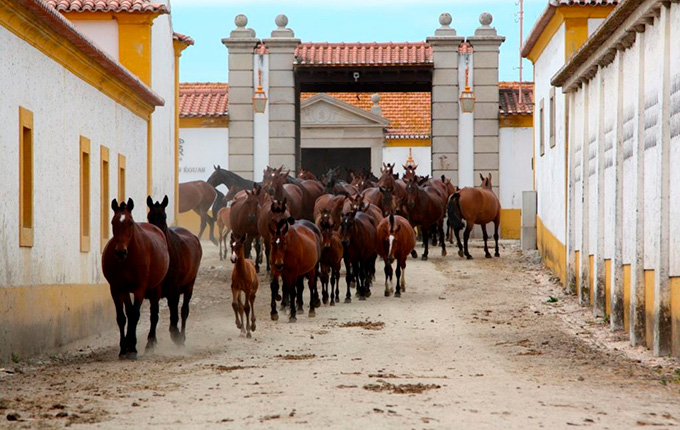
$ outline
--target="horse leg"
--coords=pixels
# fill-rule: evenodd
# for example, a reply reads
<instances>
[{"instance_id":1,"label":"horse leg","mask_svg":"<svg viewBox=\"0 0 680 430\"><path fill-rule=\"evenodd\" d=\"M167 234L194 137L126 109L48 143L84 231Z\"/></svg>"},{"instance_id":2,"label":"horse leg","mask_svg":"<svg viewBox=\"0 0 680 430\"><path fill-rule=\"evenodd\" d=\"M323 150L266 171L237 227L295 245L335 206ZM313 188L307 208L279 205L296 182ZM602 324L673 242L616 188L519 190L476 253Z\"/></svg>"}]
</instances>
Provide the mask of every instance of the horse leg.
<instances>
[{"instance_id":1,"label":"horse leg","mask_svg":"<svg viewBox=\"0 0 680 430\"><path fill-rule=\"evenodd\" d=\"M260 272L261 254L261 244L259 238L258 238L256 239L255 240L255 245L256 255L255 264L256 272L258 273Z\"/></svg>"},{"instance_id":2,"label":"horse leg","mask_svg":"<svg viewBox=\"0 0 680 430\"><path fill-rule=\"evenodd\" d=\"M459 257L463 257L464 256L463 247L460 237L460 229L456 228L454 228L455 237L457 242L458 250L459 248L458 253Z\"/></svg>"},{"instance_id":3,"label":"horse leg","mask_svg":"<svg viewBox=\"0 0 680 430\"><path fill-rule=\"evenodd\" d=\"M472 256L469 254L468 249L468 244L470 233L475 223L469 222L466 226L464 233L464 254L467 258L468 259L472 259Z\"/></svg>"},{"instance_id":4,"label":"horse leg","mask_svg":"<svg viewBox=\"0 0 680 430\"><path fill-rule=\"evenodd\" d=\"M200 222L200 227L198 236L199 242L205 229L207 223L206 219L207 215L207 213L203 213L196 211L195 211L199 216L201 221Z\"/></svg>"},{"instance_id":5,"label":"horse leg","mask_svg":"<svg viewBox=\"0 0 680 430\"><path fill-rule=\"evenodd\" d=\"M278 313L276 307L276 298L278 297L278 293L279 287L278 280L279 279L275 278L270 281L271 299L271 310L270 315L272 320L274 321L278 320Z\"/></svg>"},{"instance_id":6,"label":"horse leg","mask_svg":"<svg viewBox=\"0 0 680 430\"><path fill-rule=\"evenodd\" d=\"M289 298L289 303L290 313L289 322L293 323L297 321L296 316L296 309L295 305L296 293L296 289L297 279L294 278L292 285L284 279L283 282L283 289L288 292Z\"/></svg>"},{"instance_id":7,"label":"horse leg","mask_svg":"<svg viewBox=\"0 0 680 430\"><path fill-rule=\"evenodd\" d=\"M423 254L421 258L424 261L428 259L429 251L429 229L425 228L422 228L423 236L423 241L424 249Z\"/></svg>"},{"instance_id":8,"label":"horse leg","mask_svg":"<svg viewBox=\"0 0 680 430\"><path fill-rule=\"evenodd\" d=\"M248 299L252 310L251 313L251 324L250 328L252 332L256 330L256 319L255 314L254 301L257 295L253 292L249 295ZM253 285L253 290L251 291L256 291L255 289L256 287L257 286Z\"/></svg>"},{"instance_id":9,"label":"horse leg","mask_svg":"<svg viewBox=\"0 0 680 430\"><path fill-rule=\"evenodd\" d=\"M316 317L315 308L321 304L318 301L318 295L316 279L316 273L314 269L307 275L308 281L308 286L310 294L310 301L308 317Z\"/></svg>"},{"instance_id":10,"label":"horse leg","mask_svg":"<svg viewBox=\"0 0 680 430\"><path fill-rule=\"evenodd\" d=\"M384 295L385 297L389 297L391 293L391 290L390 285L392 281L393 271L391 265L388 261L388 259L383 260L385 264L384 268L385 278L385 288Z\"/></svg>"},{"instance_id":11,"label":"horse leg","mask_svg":"<svg viewBox=\"0 0 680 430\"><path fill-rule=\"evenodd\" d=\"M220 223L218 232L219 236L219 257L220 261L223 261L223 238L224 240L223 233L223 228L221 224Z\"/></svg>"},{"instance_id":12,"label":"horse leg","mask_svg":"<svg viewBox=\"0 0 680 430\"><path fill-rule=\"evenodd\" d=\"M303 276L299 276L297 281L296 283L295 290L297 297L297 310L299 311L303 311L303 302L304 282L304 278ZM311 305L312 298L310 293L310 303Z\"/></svg>"},{"instance_id":13,"label":"horse leg","mask_svg":"<svg viewBox=\"0 0 680 430\"><path fill-rule=\"evenodd\" d=\"M351 277L350 265L348 261L349 260L345 260L346 278L347 288L345 300L344 302L347 303L351 303L351 295L350 291Z\"/></svg>"},{"instance_id":14,"label":"horse leg","mask_svg":"<svg viewBox=\"0 0 680 430\"><path fill-rule=\"evenodd\" d=\"M180 332L178 328L179 314L178 309L179 299L179 295L175 295L175 296L167 298L167 301L170 313L170 323L169 330L172 340L175 344L179 344L181 338L180 336Z\"/></svg>"},{"instance_id":15,"label":"horse leg","mask_svg":"<svg viewBox=\"0 0 680 430\"><path fill-rule=\"evenodd\" d=\"M251 333L250 318L250 314L251 308L249 298L245 291L244 292L245 298L244 303L245 319L244 324L246 332L246 338L250 338L252 337Z\"/></svg>"},{"instance_id":16,"label":"horse leg","mask_svg":"<svg viewBox=\"0 0 680 430\"><path fill-rule=\"evenodd\" d=\"M137 355L136 342L137 344L136 331L137 324L139 320L141 304L143 300L143 296L134 296L134 303L127 301L126 304L126 312L128 319L128 326L126 336L127 359L136 359Z\"/></svg>"},{"instance_id":17,"label":"horse leg","mask_svg":"<svg viewBox=\"0 0 680 430\"><path fill-rule=\"evenodd\" d=\"M321 284L322 288L322 298L323 304L328 304L329 296L328 290L329 274L329 266L325 264L321 264L320 277Z\"/></svg>"},{"instance_id":18,"label":"horse leg","mask_svg":"<svg viewBox=\"0 0 680 430\"><path fill-rule=\"evenodd\" d=\"M265 241L265 249L266 267L266 271L269 272L271 271L270 260L269 261L270 255L270 246L269 241ZM277 300L281 300L280 296Z\"/></svg>"},{"instance_id":19,"label":"horse leg","mask_svg":"<svg viewBox=\"0 0 680 430\"><path fill-rule=\"evenodd\" d=\"M150 298L150 328L149 333L147 339L147 344L145 348L145 353L151 352L155 347L157 343L156 332L157 325L159 318L159 301L155 298Z\"/></svg>"},{"instance_id":20,"label":"horse leg","mask_svg":"<svg viewBox=\"0 0 680 430\"><path fill-rule=\"evenodd\" d=\"M395 297L401 297L401 286L400 282L402 273L401 266L402 265L398 262L397 261L396 274L397 281L396 288Z\"/></svg>"},{"instance_id":21,"label":"horse leg","mask_svg":"<svg viewBox=\"0 0 680 430\"><path fill-rule=\"evenodd\" d=\"M495 257L500 257L498 241L499 240L499 236L498 232L500 223L499 220L495 220L494 223L494 228L495 252Z\"/></svg>"},{"instance_id":22,"label":"horse leg","mask_svg":"<svg viewBox=\"0 0 680 430\"><path fill-rule=\"evenodd\" d=\"M288 290L285 289L285 285L282 285L281 292L281 311L289 306L289 299Z\"/></svg>"},{"instance_id":23,"label":"horse leg","mask_svg":"<svg viewBox=\"0 0 680 430\"><path fill-rule=\"evenodd\" d=\"M442 249L442 256L446 256L447 254L445 240L444 236L443 221L440 221L437 226L438 228L439 238Z\"/></svg>"},{"instance_id":24,"label":"horse leg","mask_svg":"<svg viewBox=\"0 0 680 430\"><path fill-rule=\"evenodd\" d=\"M125 358L127 351L125 335L125 331L126 317L124 310L125 297L126 295L129 302L129 296L126 294L112 294L116 311L116 319L120 334L120 340L119 345L120 347L119 358Z\"/></svg>"},{"instance_id":25,"label":"horse leg","mask_svg":"<svg viewBox=\"0 0 680 430\"><path fill-rule=\"evenodd\" d=\"M437 229L436 225L432 227L430 233L432 237L431 238L431 245L433 246L437 246Z\"/></svg>"},{"instance_id":26,"label":"horse leg","mask_svg":"<svg viewBox=\"0 0 680 430\"><path fill-rule=\"evenodd\" d=\"M485 256L486 258L490 258L492 257L488 250L487 242L488 240L488 234L486 228L486 224L482 224L481 227L483 233L484 245Z\"/></svg>"},{"instance_id":27,"label":"horse leg","mask_svg":"<svg viewBox=\"0 0 680 430\"><path fill-rule=\"evenodd\" d=\"M248 234L245 236L247 237L244 246L244 254L246 258L251 259L251 254L253 238Z\"/></svg>"},{"instance_id":28,"label":"horse leg","mask_svg":"<svg viewBox=\"0 0 680 430\"><path fill-rule=\"evenodd\" d=\"M183 295L183 301L181 311L182 322L181 331L181 345L183 346L185 341L186 335L185 336L186 328L186 324L190 310L189 305L193 292L193 288L194 280L189 284L188 284Z\"/></svg>"},{"instance_id":29,"label":"horse leg","mask_svg":"<svg viewBox=\"0 0 680 430\"><path fill-rule=\"evenodd\" d=\"M209 236L210 239L213 244L218 245L217 241L214 236L214 228L215 220L211 217L208 214L208 223L210 227L210 231Z\"/></svg>"}]
</instances>

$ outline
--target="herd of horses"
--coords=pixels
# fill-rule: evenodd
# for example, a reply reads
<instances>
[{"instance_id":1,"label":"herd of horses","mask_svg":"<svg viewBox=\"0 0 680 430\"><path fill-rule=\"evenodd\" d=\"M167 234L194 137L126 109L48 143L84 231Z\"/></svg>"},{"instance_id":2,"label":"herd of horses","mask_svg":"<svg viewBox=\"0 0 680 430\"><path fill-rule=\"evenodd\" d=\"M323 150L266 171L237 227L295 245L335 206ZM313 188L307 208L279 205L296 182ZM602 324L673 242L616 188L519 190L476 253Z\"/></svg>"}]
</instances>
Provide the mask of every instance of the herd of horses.
<instances>
[{"instance_id":1,"label":"herd of horses","mask_svg":"<svg viewBox=\"0 0 680 430\"><path fill-rule=\"evenodd\" d=\"M303 309L304 279L309 287L309 316L313 317L322 303L334 306L340 299L341 268L344 262L346 286L345 304L352 301L350 288L355 287L359 301L370 297L378 256L384 261L385 285L384 295L398 297L406 290L405 271L408 256L416 257L416 230L423 238L422 260L428 259L430 245L441 245L442 255L446 256L445 219L451 244L455 235L460 256L469 258L468 241L474 224L482 225L485 256L490 257L486 223L494 222L495 256L499 256L500 202L492 190L491 175L481 176L481 188L457 188L444 175L440 179L416 175L417 165L407 165L401 178L394 174L394 164L384 164L379 178L366 171L341 179L339 168L331 169L320 180L303 168L295 178L281 168L266 167L262 182L253 182L217 166L206 182L198 181L180 184L180 211L194 210L201 215L201 236L206 226L210 225L210 239L219 245L220 260L227 257L226 239L230 239L232 270L232 302L237 326L247 338L255 328L254 302L258 287L258 274L264 261L270 280L272 320L278 320L277 301L289 309L289 322L296 322L296 312ZM120 331L120 357L136 358L136 327L143 298L150 300L151 324L146 349L153 349L156 342L159 300L166 297L170 310L170 330L173 341L180 346L184 343L189 304L202 254L200 240L184 228L167 226L165 210L169 201L166 196L160 204L147 197L148 223L136 223L132 217L134 202L112 202L112 220L113 234L102 255L103 272L110 285ZM181 330L177 327L179 296L183 295ZM220 185L227 186L228 192L225 196L215 188ZM214 222L219 226L219 241L214 239ZM316 282L321 281L321 298ZM394 273L396 277L395 290L392 286ZM253 246L256 257L250 259Z\"/></svg>"}]
</instances>

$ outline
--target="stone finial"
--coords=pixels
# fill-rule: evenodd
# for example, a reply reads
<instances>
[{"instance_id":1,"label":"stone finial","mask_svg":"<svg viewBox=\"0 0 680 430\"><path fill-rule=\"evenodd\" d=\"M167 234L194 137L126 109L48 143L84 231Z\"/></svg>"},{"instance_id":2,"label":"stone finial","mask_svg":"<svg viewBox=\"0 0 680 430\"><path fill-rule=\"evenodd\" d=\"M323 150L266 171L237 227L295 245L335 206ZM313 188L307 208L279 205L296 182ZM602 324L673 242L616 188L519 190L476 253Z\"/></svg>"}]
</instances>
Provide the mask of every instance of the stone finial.
<instances>
[{"instance_id":1,"label":"stone finial","mask_svg":"<svg viewBox=\"0 0 680 430\"><path fill-rule=\"evenodd\" d=\"M288 17L284 14L279 14L275 19L275 23L277 26L279 30L284 30L288 23Z\"/></svg>"},{"instance_id":2,"label":"stone finial","mask_svg":"<svg viewBox=\"0 0 680 430\"><path fill-rule=\"evenodd\" d=\"M370 110L371 113L380 116L382 116L382 110L379 104L381 98L379 94L378 93L371 95L371 99L373 103L373 105Z\"/></svg>"},{"instance_id":3,"label":"stone finial","mask_svg":"<svg viewBox=\"0 0 680 430\"><path fill-rule=\"evenodd\" d=\"M231 31L229 39L223 39L223 44L230 39L247 39L255 38L255 31L250 28L245 28L248 23L248 18L243 14L239 14L235 16L234 21L236 28Z\"/></svg>"},{"instance_id":4,"label":"stone finial","mask_svg":"<svg viewBox=\"0 0 680 430\"><path fill-rule=\"evenodd\" d=\"M479 19L480 25L475 31L475 36L497 37L498 35L496 29L490 25L493 21L493 17L489 12L485 12L480 15Z\"/></svg>"},{"instance_id":5,"label":"stone finial","mask_svg":"<svg viewBox=\"0 0 680 430\"><path fill-rule=\"evenodd\" d=\"M489 13L485 12L480 15L479 20L479 21L482 26L489 27L493 20L493 16Z\"/></svg>"},{"instance_id":6,"label":"stone finial","mask_svg":"<svg viewBox=\"0 0 680 430\"><path fill-rule=\"evenodd\" d=\"M284 14L279 14L275 19L275 23L278 27L272 31L271 36L273 38L294 38L294 33L292 29L286 28L288 24L288 17Z\"/></svg>"},{"instance_id":7,"label":"stone finial","mask_svg":"<svg viewBox=\"0 0 680 430\"><path fill-rule=\"evenodd\" d=\"M451 37L457 35L455 29L451 28L450 25L453 20L451 14L447 12L440 14L439 21L441 27L435 30L435 37Z\"/></svg>"},{"instance_id":8,"label":"stone finial","mask_svg":"<svg viewBox=\"0 0 680 430\"><path fill-rule=\"evenodd\" d=\"M452 23L452 16L447 12L440 14L439 18L439 22L443 29L444 28L450 28L450 24Z\"/></svg>"},{"instance_id":9,"label":"stone finial","mask_svg":"<svg viewBox=\"0 0 680 430\"><path fill-rule=\"evenodd\" d=\"M244 29L248 22L247 16L243 14L239 14L235 17L234 22L235 24L238 29Z\"/></svg>"}]
</instances>

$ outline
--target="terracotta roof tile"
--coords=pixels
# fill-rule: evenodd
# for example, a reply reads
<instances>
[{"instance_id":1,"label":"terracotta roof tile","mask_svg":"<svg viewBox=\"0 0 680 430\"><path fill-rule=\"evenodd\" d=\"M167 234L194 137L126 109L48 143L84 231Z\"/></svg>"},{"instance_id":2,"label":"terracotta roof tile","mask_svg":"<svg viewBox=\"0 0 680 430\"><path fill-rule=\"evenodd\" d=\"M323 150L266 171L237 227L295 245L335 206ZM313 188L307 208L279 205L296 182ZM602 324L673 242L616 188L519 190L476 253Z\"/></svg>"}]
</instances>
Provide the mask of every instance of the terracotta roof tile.
<instances>
[{"instance_id":1,"label":"terracotta roof tile","mask_svg":"<svg viewBox=\"0 0 680 430\"><path fill-rule=\"evenodd\" d=\"M551 0L549 4L555 5L580 6L608 5L617 5L619 2L619 0Z\"/></svg>"},{"instance_id":2,"label":"terracotta roof tile","mask_svg":"<svg viewBox=\"0 0 680 430\"><path fill-rule=\"evenodd\" d=\"M187 35L182 34L180 33L174 32L173 35L173 40L176 40L190 46L195 44L195 42L193 38Z\"/></svg>"},{"instance_id":3,"label":"terracotta roof tile","mask_svg":"<svg viewBox=\"0 0 680 430\"><path fill-rule=\"evenodd\" d=\"M199 117L223 117L227 115L228 111L228 83L180 83L179 93L180 117L184 118Z\"/></svg>"},{"instance_id":4,"label":"terracotta roof tile","mask_svg":"<svg viewBox=\"0 0 680 430\"><path fill-rule=\"evenodd\" d=\"M521 104L519 98L520 90L520 82L499 82L499 109L501 114L509 115L518 114L529 114L533 113L534 105L534 82L521 82L522 101Z\"/></svg>"},{"instance_id":5,"label":"terracotta roof tile","mask_svg":"<svg viewBox=\"0 0 680 430\"><path fill-rule=\"evenodd\" d=\"M160 13L165 14L169 13L168 7L163 4L153 3L147 0L47 0L46 3L61 12L130 12L153 13Z\"/></svg>"},{"instance_id":6,"label":"terracotta roof tile","mask_svg":"<svg viewBox=\"0 0 680 430\"><path fill-rule=\"evenodd\" d=\"M296 66L330 66L334 67L351 66L398 66L431 65L433 61L432 49L430 45L424 42L408 43L372 43L302 43L295 50Z\"/></svg>"}]
</instances>

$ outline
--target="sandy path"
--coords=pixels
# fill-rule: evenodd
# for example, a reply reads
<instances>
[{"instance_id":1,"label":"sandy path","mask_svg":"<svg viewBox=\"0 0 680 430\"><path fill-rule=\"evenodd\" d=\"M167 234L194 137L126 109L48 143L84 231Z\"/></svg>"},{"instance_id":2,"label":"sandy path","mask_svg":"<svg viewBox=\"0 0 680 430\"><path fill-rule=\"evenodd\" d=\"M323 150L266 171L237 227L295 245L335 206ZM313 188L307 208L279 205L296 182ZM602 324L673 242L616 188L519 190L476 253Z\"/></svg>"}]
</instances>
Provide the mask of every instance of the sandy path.
<instances>
[{"instance_id":1,"label":"sandy path","mask_svg":"<svg viewBox=\"0 0 680 430\"><path fill-rule=\"evenodd\" d=\"M269 288L262 278L256 305L258 327L253 339L241 338L234 324L224 266L213 247L205 242L206 254L189 321L187 348L177 351L166 332L167 310L162 310L158 352L133 362L117 360L117 333L112 320L112 330L64 349L41 362L20 363L15 371L0 373L0 411L4 417L18 414L19 421L0 420L0 428L62 428L69 425L108 429L133 428L360 428L552 428L587 426L595 428L628 428L647 425L676 426L680 423L679 388L674 360L662 360L660 369L629 359L631 353L649 357L644 351L616 351L606 330L575 305L575 297L564 297L533 259L522 256L513 242L506 242L500 259L483 260L481 248L473 248L474 261L434 256L427 262L409 259L407 271L408 287L401 299L383 297L382 262L370 300L321 308L313 320L302 314L296 324L289 324L283 314L278 322L268 320ZM143 348L149 318L143 314L138 337ZM558 303L545 302L550 295L559 297Z\"/></svg>"}]
</instances>

